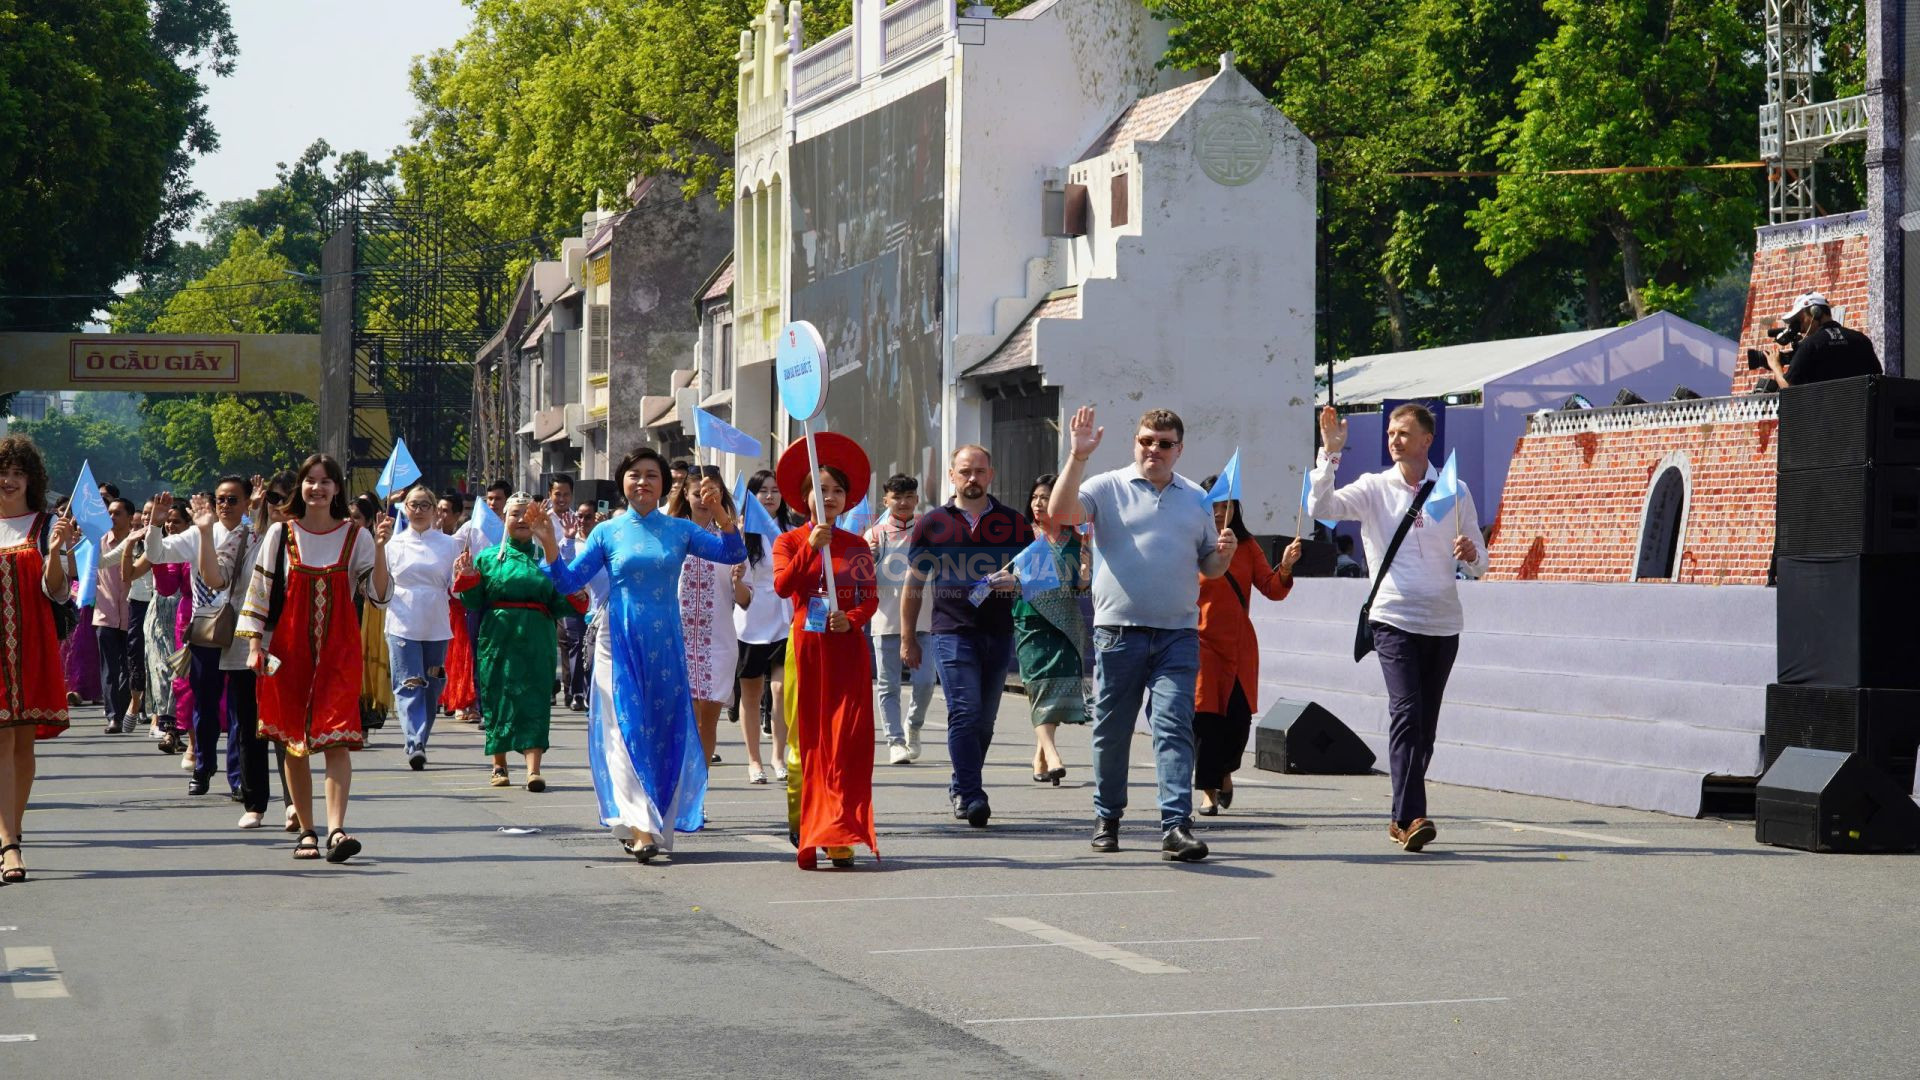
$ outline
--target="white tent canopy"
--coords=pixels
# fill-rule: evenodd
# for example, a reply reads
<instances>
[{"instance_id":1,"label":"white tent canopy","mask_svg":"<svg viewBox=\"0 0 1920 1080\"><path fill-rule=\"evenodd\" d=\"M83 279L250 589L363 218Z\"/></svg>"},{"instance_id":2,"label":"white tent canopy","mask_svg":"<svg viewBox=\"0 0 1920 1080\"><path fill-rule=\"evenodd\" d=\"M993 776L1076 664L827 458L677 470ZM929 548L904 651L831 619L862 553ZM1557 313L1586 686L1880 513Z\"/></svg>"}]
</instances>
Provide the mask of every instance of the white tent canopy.
<instances>
[{"instance_id":1,"label":"white tent canopy","mask_svg":"<svg viewBox=\"0 0 1920 1080\"><path fill-rule=\"evenodd\" d=\"M1376 404L1384 400L1442 398L1447 395L1481 392L1486 384L1567 352L1614 331L1608 328L1355 357L1335 366L1335 399L1341 403Z\"/></svg>"}]
</instances>

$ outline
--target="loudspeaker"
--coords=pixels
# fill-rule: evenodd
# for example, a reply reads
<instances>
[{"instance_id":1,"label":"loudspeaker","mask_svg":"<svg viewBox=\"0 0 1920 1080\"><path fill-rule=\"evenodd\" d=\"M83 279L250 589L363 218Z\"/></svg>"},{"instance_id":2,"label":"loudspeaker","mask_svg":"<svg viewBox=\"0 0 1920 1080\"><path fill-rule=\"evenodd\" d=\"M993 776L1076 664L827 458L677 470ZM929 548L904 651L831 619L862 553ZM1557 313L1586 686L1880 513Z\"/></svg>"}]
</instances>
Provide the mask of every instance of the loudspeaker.
<instances>
[{"instance_id":1,"label":"loudspeaker","mask_svg":"<svg viewBox=\"0 0 1920 1080\"><path fill-rule=\"evenodd\" d=\"M1255 766L1260 770L1281 773L1323 774L1366 774L1372 772L1376 757L1366 744L1341 721L1315 703L1282 699L1275 702L1258 721L1255 730Z\"/></svg>"},{"instance_id":2,"label":"loudspeaker","mask_svg":"<svg viewBox=\"0 0 1920 1080\"><path fill-rule=\"evenodd\" d=\"M1762 843L1820 852L1909 852L1920 848L1920 810L1909 793L1882 771L1868 765L1860 755L1795 747L1782 754L1757 784L1755 805L1756 839Z\"/></svg>"},{"instance_id":3,"label":"loudspeaker","mask_svg":"<svg viewBox=\"0 0 1920 1080\"><path fill-rule=\"evenodd\" d=\"M1780 471L1873 463L1884 465L1920 465L1920 381L1882 376L1861 376L1786 388L1781 392L1778 461Z\"/></svg>"},{"instance_id":4,"label":"loudspeaker","mask_svg":"<svg viewBox=\"0 0 1920 1080\"><path fill-rule=\"evenodd\" d=\"M1778 554L1797 556L1920 553L1920 467L1869 464L1783 471L1779 475L1776 520Z\"/></svg>"},{"instance_id":5,"label":"loudspeaker","mask_svg":"<svg viewBox=\"0 0 1920 1080\"><path fill-rule=\"evenodd\" d=\"M1791 685L1861 686L1920 691L1920 665L1912 656L1910 624L1920 608L1920 560L1904 555L1854 555L1850 556L1782 556L1776 562L1777 654L1780 683Z\"/></svg>"},{"instance_id":6,"label":"loudspeaker","mask_svg":"<svg viewBox=\"0 0 1920 1080\"><path fill-rule=\"evenodd\" d=\"M1920 753L1920 691L1841 686L1797 686L1770 684L1767 689L1763 750L1765 763L1771 765L1787 750L1794 747L1857 753L1896 779L1913 774L1916 755Z\"/></svg>"}]
</instances>

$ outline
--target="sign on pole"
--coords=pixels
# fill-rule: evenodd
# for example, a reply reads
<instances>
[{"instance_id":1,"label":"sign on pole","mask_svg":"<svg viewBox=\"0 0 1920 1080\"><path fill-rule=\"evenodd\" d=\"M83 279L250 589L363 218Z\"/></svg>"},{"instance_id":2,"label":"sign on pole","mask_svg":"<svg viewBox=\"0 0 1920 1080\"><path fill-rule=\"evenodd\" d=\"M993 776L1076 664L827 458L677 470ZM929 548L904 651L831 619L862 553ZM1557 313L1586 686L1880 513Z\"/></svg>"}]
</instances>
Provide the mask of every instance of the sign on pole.
<instances>
[{"instance_id":1,"label":"sign on pole","mask_svg":"<svg viewBox=\"0 0 1920 1080\"><path fill-rule=\"evenodd\" d=\"M782 405L789 415L802 424L811 475L817 478L820 468L810 423L824 410L827 383L825 378L824 342L816 327L808 321L793 321L783 326L776 348L776 372ZM822 554L829 611L837 610L837 593L833 574L831 546ZM818 501L818 484L814 483L813 516L815 521L832 524Z\"/></svg>"}]
</instances>

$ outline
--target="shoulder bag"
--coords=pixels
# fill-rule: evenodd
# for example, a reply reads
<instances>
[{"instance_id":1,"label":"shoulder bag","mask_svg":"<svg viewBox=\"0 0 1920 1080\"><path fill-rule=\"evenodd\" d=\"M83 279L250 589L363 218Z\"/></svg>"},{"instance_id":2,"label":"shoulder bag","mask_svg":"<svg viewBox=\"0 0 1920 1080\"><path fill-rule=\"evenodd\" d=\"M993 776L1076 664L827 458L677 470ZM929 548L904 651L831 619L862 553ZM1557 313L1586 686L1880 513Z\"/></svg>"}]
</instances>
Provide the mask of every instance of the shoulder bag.
<instances>
[{"instance_id":1,"label":"shoulder bag","mask_svg":"<svg viewBox=\"0 0 1920 1080\"><path fill-rule=\"evenodd\" d=\"M231 599L237 589L243 597L246 589L240 581L228 580L225 592L227 598L218 609L195 612L190 621L186 637L190 645L225 650L233 641L237 627L238 608ZM249 532L247 539L240 547L235 561L232 576L237 577L245 563L251 536Z\"/></svg>"},{"instance_id":2,"label":"shoulder bag","mask_svg":"<svg viewBox=\"0 0 1920 1080\"><path fill-rule=\"evenodd\" d=\"M1372 606L1382 583L1409 530L1422 511L1425 502L1434 487L1434 481L1428 480L1422 486L1402 520L1384 555L1367 599L1360 611L1354 649L1354 658L1357 663L1374 650L1375 644L1370 618Z\"/></svg>"}]
</instances>

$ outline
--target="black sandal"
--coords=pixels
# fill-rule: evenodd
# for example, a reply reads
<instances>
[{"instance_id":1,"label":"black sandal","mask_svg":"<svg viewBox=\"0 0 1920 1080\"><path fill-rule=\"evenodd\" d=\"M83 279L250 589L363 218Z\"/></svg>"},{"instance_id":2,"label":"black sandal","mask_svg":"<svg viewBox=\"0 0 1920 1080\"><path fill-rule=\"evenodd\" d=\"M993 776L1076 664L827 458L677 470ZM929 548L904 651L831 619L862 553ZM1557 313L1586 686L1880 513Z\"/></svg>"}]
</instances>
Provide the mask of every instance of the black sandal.
<instances>
[{"instance_id":1,"label":"black sandal","mask_svg":"<svg viewBox=\"0 0 1920 1080\"><path fill-rule=\"evenodd\" d=\"M293 857L297 860L315 860L321 857L318 835L312 829L301 831L297 839Z\"/></svg>"},{"instance_id":2,"label":"black sandal","mask_svg":"<svg viewBox=\"0 0 1920 1080\"><path fill-rule=\"evenodd\" d=\"M28 870L24 866L0 871L0 885L24 883L29 879ZM11 852L21 855L21 845L17 842L0 847L0 860L6 853Z\"/></svg>"},{"instance_id":3,"label":"black sandal","mask_svg":"<svg viewBox=\"0 0 1920 1080\"><path fill-rule=\"evenodd\" d=\"M362 851L362 843L341 829L334 829L329 833L327 846L326 861L336 864L344 863ZM336 843L335 837L340 838Z\"/></svg>"}]
</instances>

